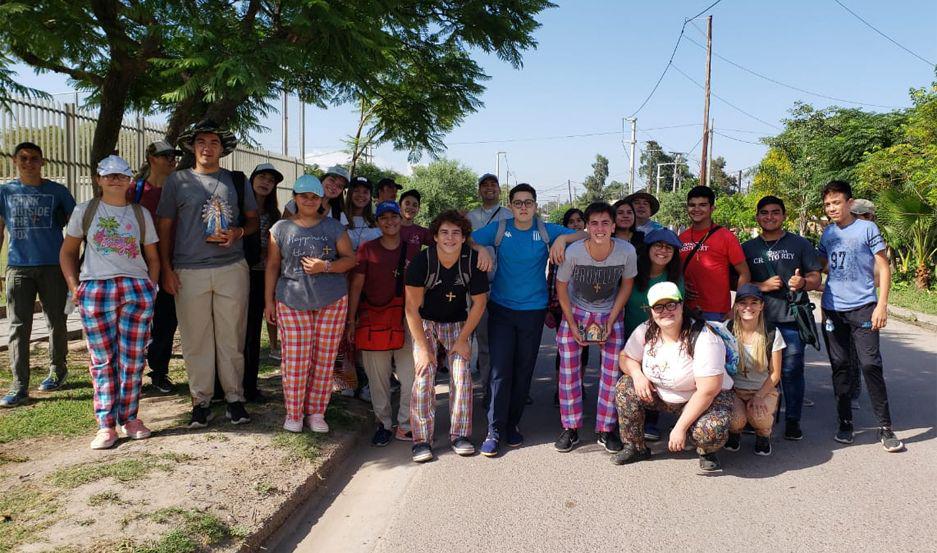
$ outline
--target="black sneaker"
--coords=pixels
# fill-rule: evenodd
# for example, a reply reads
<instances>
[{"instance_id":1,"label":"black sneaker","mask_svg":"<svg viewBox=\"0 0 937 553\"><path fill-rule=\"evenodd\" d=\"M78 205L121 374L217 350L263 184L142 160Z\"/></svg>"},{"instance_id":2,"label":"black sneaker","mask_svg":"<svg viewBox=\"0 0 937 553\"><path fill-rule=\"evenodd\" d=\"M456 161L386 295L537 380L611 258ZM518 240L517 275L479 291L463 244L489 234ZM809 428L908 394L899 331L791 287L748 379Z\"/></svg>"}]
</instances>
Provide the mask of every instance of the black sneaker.
<instances>
[{"instance_id":1,"label":"black sneaker","mask_svg":"<svg viewBox=\"0 0 937 553\"><path fill-rule=\"evenodd\" d=\"M379 423L376 431L371 441L371 445L378 447L383 447L388 445L392 439L393 435L391 431L386 429L383 425Z\"/></svg>"},{"instance_id":2,"label":"black sneaker","mask_svg":"<svg viewBox=\"0 0 937 553\"><path fill-rule=\"evenodd\" d=\"M568 452L572 450L574 446L580 442L577 429L564 429L564 430L554 444L555 449L560 452Z\"/></svg>"},{"instance_id":3,"label":"black sneaker","mask_svg":"<svg viewBox=\"0 0 937 553\"><path fill-rule=\"evenodd\" d=\"M722 468L719 460L715 453L707 453L699 455L699 463L701 471L709 472L720 471Z\"/></svg>"},{"instance_id":4,"label":"black sneaker","mask_svg":"<svg viewBox=\"0 0 937 553\"><path fill-rule=\"evenodd\" d=\"M901 451L904 447L903 443L899 440L890 428L881 428L879 432L879 437L884 449L888 452L894 452Z\"/></svg>"},{"instance_id":5,"label":"black sneaker","mask_svg":"<svg viewBox=\"0 0 937 553\"><path fill-rule=\"evenodd\" d=\"M617 431L609 431L607 432L602 432L598 433L597 442L598 444L603 446L608 453L617 453L622 450L623 446Z\"/></svg>"},{"instance_id":6,"label":"black sneaker","mask_svg":"<svg viewBox=\"0 0 937 553\"><path fill-rule=\"evenodd\" d=\"M799 421L786 421L784 435L784 439L788 440L797 441L802 440L804 437L803 433L800 427Z\"/></svg>"},{"instance_id":7,"label":"black sneaker","mask_svg":"<svg viewBox=\"0 0 937 553\"><path fill-rule=\"evenodd\" d=\"M472 456L475 452L475 447L469 439L465 437L458 437L451 441L451 449L457 454L461 456Z\"/></svg>"},{"instance_id":8,"label":"black sneaker","mask_svg":"<svg viewBox=\"0 0 937 553\"><path fill-rule=\"evenodd\" d=\"M651 455L650 449L646 447L642 450L637 449L633 444L625 444L621 450L611 457L611 462L616 465L622 465L634 463L648 459Z\"/></svg>"},{"instance_id":9,"label":"black sneaker","mask_svg":"<svg viewBox=\"0 0 937 553\"><path fill-rule=\"evenodd\" d=\"M258 390L250 391L251 392L245 391L245 398L247 402L255 404L263 404L267 403L268 399L258 388Z\"/></svg>"},{"instance_id":10,"label":"black sneaker","mask_svg":"<svg viewBox=\"0 0 937 553\"><path fill-rule=\"evenodd\" d=\"M852 444L854 441L854 430L853 423L849 421L840 421L839 428L834 437L834 440L840 443L847 444Z\"/></svg>"},{"instance_id":11,"label":"black sneaker","mask_svg":"<svg viewBox=\"0 0 937 553\"><path fill-rule=\"evenodd\" d=\"M724 444L724 449L728 451L733 452L739 451L740 447L740 440L741 436L737 433L730 433L728 434L728 438L725 445Z\"/></svg>"},{"instance_id":12,"label":"black sneaker","mask_svg":"<svg viewBox=\"0 0 937 553\"><path fill-rule=\"evenodd\" d=\"M202 428L207 427L209 422L213 419L213 414L209 406L205 406L195 405L192 410L191 419L189 424L189 428Z\"/></svg>"},{"instance_id":13,"label":"black sneaker","mask_svg":"<svg viewBox=\"0 0 937 553\"><path fill-rule=\"evenodd\" d=\"M645 423L644 430L644 436L646 441L656 442L661 439L661 432L656 424L649 423Z\"/></svg>"},{"instance_id":14,"label":"black sneaker","mask_svg":"<svg viewBox=\"0 0 937 553\"><path fill-rule=\"evenodd\" d=\"M174 384L166 374L150 374L152 385L157 391L167 394L174 392Z\"/></svg>"},{"instance_id":15,"label":"black sneaker","mask_svg":"<svg viewBox=\"0 0 937 553\"><path fill-rule=\"evenodd\" d=\"M420 463L433 460L433 455L431 447L427 442L421 442L414 445L411 450L412 452L412 461Z\"/></svg>"},{"instance_id":16,"label":"black sneaker","mask_svg":"<svg viewBox=\"0 0 937 553\"><path fill-rule=\"evenodd\" d=\"M236 425L248 423L251 421L250 417L244 406L243 402L239 402L231 402L227 404L226 412L226 416L230 419L232 424Z\"/></svg>"},{"instance_id":17,"label":"black sneaker","mask_svg":"<svg viewBox=\"0 0 937 553\"><path fill-rule=\"evenodd\" d=\"M767 436L758 436L756 435L755 439L754 452L756 455L763 456L768 456L771 454L772 450L770 442L770 438Z\"/></svg>"}]
</instances>

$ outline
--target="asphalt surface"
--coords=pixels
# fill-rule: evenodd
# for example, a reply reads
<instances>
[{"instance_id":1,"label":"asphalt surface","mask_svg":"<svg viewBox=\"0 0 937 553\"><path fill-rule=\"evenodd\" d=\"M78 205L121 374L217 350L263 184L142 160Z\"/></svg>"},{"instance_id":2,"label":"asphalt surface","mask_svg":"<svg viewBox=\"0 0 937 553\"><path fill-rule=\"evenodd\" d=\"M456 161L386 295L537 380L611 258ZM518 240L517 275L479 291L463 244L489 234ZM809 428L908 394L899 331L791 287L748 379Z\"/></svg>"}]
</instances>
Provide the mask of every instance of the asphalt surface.
<instances>
[{"instance_id":1,"label":"asphalt surface","mask_svg":"<svg viewBox=\"0 0 937 553\"><path fill-rule=\"evenodd\" d=\"M595 443L593 432L598 355L591 356L587 379L586 428L580 432L582 443L570 453L557 453L552 445L561 430L558 409L553 406L553 333L546 330L532 390L534 404L527 408L520 428L527 442L518 449L503 448L500 458L459 457L448 449L447 380L437 379L436 460L419 466L409 460L409 445L398 441L385 448L363 446L308 505L293 517L269 545L269 550L326 553L436 551L530 552L547 550L606 551L815 551L888 552L937 551L937 443L934 426L937 421L937 334L892 319L883 334L883 357L895 431L908 447L901 453L886 453L880 445L866 394L855 414L856 443L848 447L833 441L836 417L826 353L807 350L807 395L817 405L804 408L803 428L807 438L800 442L784 441L777 427L770 458L752 455L752 436L744 436L740 452L721 452L722 473L700 473L695 453L668 454L664 441L651 445L655 455L648 461L622 467L611 465L608 454ZM477 400L473 441L479 444L487 429ZM668 427L673 419L663 416L661 426Z\"/></svg>"}]
</instances>

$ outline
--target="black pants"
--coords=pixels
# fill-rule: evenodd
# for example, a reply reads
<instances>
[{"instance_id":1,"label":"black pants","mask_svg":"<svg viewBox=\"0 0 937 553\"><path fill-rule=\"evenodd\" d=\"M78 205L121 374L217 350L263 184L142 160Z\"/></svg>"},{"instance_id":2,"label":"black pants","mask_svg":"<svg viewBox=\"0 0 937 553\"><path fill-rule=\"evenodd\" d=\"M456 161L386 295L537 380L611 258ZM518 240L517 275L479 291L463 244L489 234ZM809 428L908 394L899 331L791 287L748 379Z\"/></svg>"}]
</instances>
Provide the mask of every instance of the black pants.
<instances>
[{"instance_id":1,"label":"black pants","mask_svg":"<svg viewBox=\"0 0 937 553\"><path fill-rule=\"evenodd\" d=\"M870 328L871 315L877 305L873 303L856 309L847 311L834 311L823 309L825 318L833 323L832 332L827 332L824 324L824 333L832 370L832 379L834 391L837 398L837 409L840 420L852 421L851 400L855 385L850 368L854 361L850 350L855 350L855 359L864 376L871 401L873 411L882 427L892 427L885 381L883 375L883 363L880 351L880 333Z\"/></svg>"},{"instance_id":2,"label":"black pants","mask_svg":"<svg viewBox=\"0 0 937 553\"><path fill-rule=\"evenodd\" d=\"M177 320L174 296L160 289L156 295L152 322L151 339L146 355L151 377L168 374L168 365L171 358L174 338L177 327Z\"/></svg>"},{"instance_id":3,"label":"black pants","mask_svg":"<svg viewBox=\"0 0 937 553\"><path fill-rule=\"evenodd\" d=\"M244 352L245 365L243 380L243 388L246 397L250 398L256 395L258 390L257 385L260 356L260 341L262 329L264 324L263 313L265 304L264 297L264 288L265 272L260 270L250 270L250 276L249 299L248 303L246 332Z\"/></svg>"}]
</instances>

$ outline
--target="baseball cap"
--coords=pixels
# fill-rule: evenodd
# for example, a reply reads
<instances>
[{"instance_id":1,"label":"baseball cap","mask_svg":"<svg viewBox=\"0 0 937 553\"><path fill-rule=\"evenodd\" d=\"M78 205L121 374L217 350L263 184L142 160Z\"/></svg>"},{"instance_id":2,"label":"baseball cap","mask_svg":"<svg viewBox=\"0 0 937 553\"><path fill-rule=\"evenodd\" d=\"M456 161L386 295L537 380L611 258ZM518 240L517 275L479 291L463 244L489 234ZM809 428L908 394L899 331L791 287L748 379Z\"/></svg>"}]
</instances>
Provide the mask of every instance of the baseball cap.
<instances>
[{"instance_id":1,"label":"baseball cap","mask_svg":"<svg viewBox=\"0 0 937 553\"><path fill-rule=\"evenodd\" d=\"M253 180L253 179L257 174L265 172L270 173L274 176L275 181L277 184L283 181L284 177L272 164L268 163L261 163L256 166L252 172L250 176L249 180Z\"/></svg>"},{"instance_id":2,"label":"baseball cap","mask_svg":"<svg viewBox=\"0 0 937 553\"><path fill-rule=\"evenodd\" d=\"M499 180L497 176L493 174L487 173L485 174L484 174L478 179L477 184L480 185L486 180L490 180L489 179L493 180L497 183L499 183Z\"/></svg>"},{"instance_id":3,"label":"baseball cap","mask_svg":"<svg viewBox=\"0 0 937 553\"><path fill-rule=\"evenodd\" d=\"M645 237L644 243L649 246L658 242L663 242L674 247L678 252L682 246L682 242L674 232L667 228L658 228L647 233Z\"/></svg>"},{"instance_id":4,"label":"baseball cap","mask_svg":"<svg viewBox=\"0 0 937 553\"><path fill-rule=\"evenodd\" d=\"M854 199L852 206L850 210L852 214L860 215L869 214L874 215L875 211L875 206L873 202L867 199L860 199Z\"/></svg>"},{"instance_id":5,"label":"baseball cap","mask_svg":"<svg viewBox=\"0 0 937 553\"><path fill-rule=\"evenodd\" d=\"M148 156L154 156L169 155L178 156L183 153L164 140L159 140L148 145L145 153Z\"/></svg>"},{"instance_id":6,"label":"baseball cap","mask_svg":"<svg viewBox=\"0 0 937 553\"><path fill-rule=\"evenodd\" d=\"M376 190L379 190L386 186L392 186L399 190L403 189L402 185L396 183L393 178L385 177L380 180L377 184Z\"/></svg>"},{"instance_id":7,"label":"baseball cap","mask_svg":"<svg viewBox=\"0 0 937 553\"><path fill-rule=\"evenodd\" d=\"M371 190L372 186L371 181L367 177L363 176L356 176L351 179L350 183L350 187L353 188L361 186L361 187L365 187Z\"/></svg>"},{"instance_id":8,"label":"baseball cap","mask_svg":"<svg viewBox=\"0 0 937 553\"><path fill-rule=\"evenodd\" d=\"M398 204L394 201L385 201L378 204L376 208L375 217L378 218L384 214L390 212L400 215L400 209Z\"/></svg>"},{"instance_id":9,"label":"baseball cap","mask_svg":"<svg viewBox=\"0 0 937 553\"><path fill-rule=\"evenodd\" d=\"M101 176L113 174L117 174L124 175L129 177L133 177L133 172L128 163L122 158L116 155L110 155L100 161L97 167L97 174Z\"/></svg>"},{"instance_id":10,"label":"baseball cap","mask_svg":"<svg viewBox=\"0 0 937 553\"><path fill-rule=\"evenodd\" d=\"M680 301L684 300L676 284L672 282L666 281L653 285L648 291L647 297L649 306L653 306L662 300Z\"/></svg>"},{"instance_id":11,"label":"baseball cap","mask_svg":"<svg viewBox=\"0 0 937 553\"><path fill-rule=\"evenodd\" d=\"M756 285L750 283L746 283L739 286L736 295L736 302L746 297L754 297L764 302L764 295L758 288Z\"/></svg>"},{"instance_id":12,"label":"baseball cap","mask_svg":"<svg viewBox=\"0 0 937 553\"><path fill-rule=\"evenodd\" d=\"M343 167L339 165L335 165L328 168L324 174L323 178L330 175L341 177L345 179L346 183L350 182L350 175L348 171Z\"/></svg>"},{"instance_id":13,"label":"baseball cap","mask_svg":"<svg viewBox=\"0 0 937 553\"><path fill-rule=\"evenodd\" d=\"M293 191L295 194L304 193L312 193L322 197L324 193L322 185L318 178L313 175L306 174L297 179L293 186Z\"/></svg>"}]
</instances>

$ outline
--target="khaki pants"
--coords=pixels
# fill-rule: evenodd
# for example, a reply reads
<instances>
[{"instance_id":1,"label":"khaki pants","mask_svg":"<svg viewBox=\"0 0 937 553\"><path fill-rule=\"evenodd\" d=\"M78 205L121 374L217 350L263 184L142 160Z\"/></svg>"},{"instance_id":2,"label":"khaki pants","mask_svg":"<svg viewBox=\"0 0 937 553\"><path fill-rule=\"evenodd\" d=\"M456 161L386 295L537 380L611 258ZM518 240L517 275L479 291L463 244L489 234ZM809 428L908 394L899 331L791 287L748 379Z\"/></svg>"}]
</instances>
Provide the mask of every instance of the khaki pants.
<instances>
[{"instance_id":1,"label":"khaki pants","mask_svg":"<svg viewBox=\"0 0 937 553\"><path fill-rule=\"evenodd\" d=\"M410 404L414 378L414 367L413 344L409 329L405 324L405 341L403 347L397 350L385 351L370 351L360 350L365 371L368 377L372 406L376 418L389 431L393 425L390 385L391 373L395 372L400 383L400 403L397 415L397 422L402 431L410 431ZM392 368L392 359L395 366Z\"/></svg>"},{"instance_id":2,"label":"khaki pants","mask_svg":"<svg viewBox=\"0 0 937 553\"><path fill-rule=\"evenodd\" d=\"M175 297L177 315L190 390L195 405L208 405L213 394L216 369L227 402L243 401L244 348L249 287L249 272L246 261L242 261L219 267L203 269L177 269L181 287Z\"/></svg>"},{"instance_id":3,"label":"khaki pants","mask_svg":"<svg viewBox=\"0 0 937 553\"><path fill-rule=\"evenodd\" d=\"M746 423L750 424L758 436L770 436L779 399L779 394L774 389L766 394L765 399L767 406L767 413L760 415L755 413L752 402L757 390L747 390L735 389L735 395L730 423L730 433L740 433L744 428Z\"/></svg>"}]
</instances>

